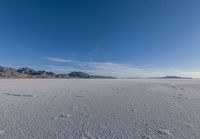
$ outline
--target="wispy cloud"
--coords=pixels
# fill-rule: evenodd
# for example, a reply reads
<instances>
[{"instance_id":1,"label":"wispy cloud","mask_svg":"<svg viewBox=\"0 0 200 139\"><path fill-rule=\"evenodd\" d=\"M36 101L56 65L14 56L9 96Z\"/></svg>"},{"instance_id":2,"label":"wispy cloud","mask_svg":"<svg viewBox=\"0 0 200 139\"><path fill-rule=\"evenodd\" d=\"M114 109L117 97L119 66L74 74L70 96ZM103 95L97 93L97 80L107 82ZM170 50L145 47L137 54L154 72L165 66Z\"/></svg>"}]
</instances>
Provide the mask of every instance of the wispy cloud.
<instances>
[{"instance_id":1,"label":"wispy cloud","mask_svg":"<svg viewBox=\"0 0 200 139\"><path fill-rule=\"evenodd\" d=\"M49 57L45 57L43 58L52 62L59 62L64 63L75 62L77 61L72 60L68 60L59 58Z\"/></svg>"},{"instance_id":2,"label":"wispy cloud","mask_svg":"<svg viewBox=\"0 0 200 139\"><path fill-rule=\"evenodd\" d=\"M200 72L196 72L179 70L164 70L141 68L136 67L131 65L114 63L110 62L93 62L95 61L88 62L75 60L58 58L56 57L47 57L43 58L53 63L62 63L62 66L49 65L51 66L47 67L53 71L61 73L68 73L72 71L81 71L86 72L92 74L104 75L120 77L124 78L129 77L157 77L161 76L172 75L188 77L192 77L199 78L200 76Z\"/></svg>"},{"instance_id":3,"label":"wispy cloud","mask_svg":"<svg viewBox=\"0 0 200 139\"><path fill-rule=\"evenodd\" d=\"M59 71L65 72L69 72L75 70L83 71L88 73L101 75L105 75L123 77L130 77L131 75L134 76L140 76L142 75L138 75L142 72L144 72L145 71L141 68L134 67L130 65L126 65L109 62L88 62L73 60L65 59L54 57L45 57L46 60L53 62L63 63L65 65L63 66L57 67L59 66L49 66L53 69Z\"/></svg>"}]
</instances>

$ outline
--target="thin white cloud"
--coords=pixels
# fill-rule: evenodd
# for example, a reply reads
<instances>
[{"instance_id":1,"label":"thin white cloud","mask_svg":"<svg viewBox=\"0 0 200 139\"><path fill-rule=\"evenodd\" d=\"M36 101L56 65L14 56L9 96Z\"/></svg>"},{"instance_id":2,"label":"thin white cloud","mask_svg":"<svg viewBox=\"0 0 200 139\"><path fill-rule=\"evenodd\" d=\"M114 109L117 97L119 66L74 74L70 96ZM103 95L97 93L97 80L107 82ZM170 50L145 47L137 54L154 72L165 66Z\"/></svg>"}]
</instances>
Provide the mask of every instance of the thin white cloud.
<instances>
[{"instance_id":1,"label":"thin white cloud","mask_svg":"<svg viewBox=\"0 0 200 139\"><path fill-rule=\"evenodd\" d=\"M114 63L110 62L87 62L74 60L58 58L56 57L45 57L45 59L51 62L62 63L62 66L56 66L50 65L48 68L53 71L55 72L62 73L68 73L72 71L81 71L86 72L92 74L103 75L119 77L123 78L132 77L159 77L168 75L181 76L187 77L200 78L200 72L196 72L179 70L157 70L159 69L154 70L145 68L138 68L131 65L121 64Z\"/></svg>"},{"instance_id":2,"label":"thin white cloud","mask_svg":"<svg viewBox=\"0 0 200 139\"><path fill-rule=\"evenodd\" d=\"M86 62L74 60L65 59L52 57L45 57L46 60L53 62L64 63L65 66L57 67L59 66L49 66L53 69L59 71L65 72L69 72L75 70L83 71L88 73L101 75L105 75L123 77L130 77L131 75L133 76L141 72L143 72L143 69L134 67L129 65L125 65L109 62ZM136 74L133 74L134 73Z\"/></svg>"},{"instance_id":3,"label":"thin white cloud","mask_svg":"<svg viewBox=\"0 0 200 139\"><path fill-rule=\"evenodd\" d=\"M52 62L59 62L64 63L75 62L77 61L63 59L59 58L49 57L44 57L44 59L46 59Z\"/></svg>"}]
</instances>

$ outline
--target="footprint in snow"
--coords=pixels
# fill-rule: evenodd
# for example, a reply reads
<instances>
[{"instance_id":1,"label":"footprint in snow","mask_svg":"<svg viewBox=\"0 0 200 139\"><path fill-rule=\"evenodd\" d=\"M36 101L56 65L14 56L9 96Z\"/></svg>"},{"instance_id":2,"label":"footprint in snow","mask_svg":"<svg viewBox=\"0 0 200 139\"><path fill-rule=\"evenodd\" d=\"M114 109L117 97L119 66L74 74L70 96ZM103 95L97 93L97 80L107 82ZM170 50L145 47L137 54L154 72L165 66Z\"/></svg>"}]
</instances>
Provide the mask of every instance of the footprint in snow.
<instances>
[{"instance_id":1,"label":"footprint in snow","mask_svg":"<svg viewBox=\"0 0 200 139\"><path fill-rule=\"evenodd\" d=\"M62 114L53 118L55 119L55 120L67 118L70 118L72 116L69 114L66 115Z\"/></svg>"},{"instance_id":2,"label":"footprint in snow","mask_svg":"<svg viewBox=\"0 0 200 139\"><path fill-rule=\"evenodd\" d=\"M177 96L172 96L178 99L191 99L189 97L182 95L184 94L180 94Z\"/></svg>"},{"instance_id":3,"label":"footprint in snow","mask_svg":"<svg viewBox=\"0 0 200 139\"><path fill-rule=\"evenodd\" d=\"M184 125L189 128L194 129L193 125L186 123Z\"/></svg>"},{"instance_id":4,"label":"footprint in snow","mask_svg":"<svg viewBox=\"0 0 200 139\"><path fill-rule=\"evenodd\" d=\"M171 132L169 131L171 130L165 129L158 129L157 131L158 135L159 133L162 137L163 135L168 136L173 136Z\"/></svg>"},{"instance_id":5,"label":"footprint in snow","mask_svg":"<svg viewBox=\"0 0 200 139\"><path fill-rule=\"evenodd\" d=\"M152 106L148 104L144 104L145 107L150 107Z\"/></svg>"},{"instance_id":6,"label":"footprint in snow","mask_svg":"<svg viewBox=\"0 0 200 139\"><path fill-rule=\"evenodd\" d=\"M7 93L5 94L9 96L22 97L35 97L32 95L27 95L15 94Z\"/></svg>"},{"instance_id":7,"label":"footprint in snow","mask_svg":"<svg viewBox=\"0 0 200 139\"><path fill-rule=\"evenodd\" d=\"M185 99L191 99L189 97L185 97Z\"/></svg>"},{"instance_id":8,"label":"footprint in snow","mask_svg":"<svg viewBox=\"0 0 200 139\"><path fill-rule=\"evenodd\" d=\"M134 112L138 110L135 108L132 109L130 109L130 112Z\"/></svg>"},{"instance_id":9,"label":"footprint in snow","mask_svg":"<svg viewBox=\"0 0 200 139\"><path fill-rule=\"evenodd\" d=\"M88 118L92 118L93 116L94 115L90 115L84 112L81 112L81 115Z\"/></svg>"},{"instance_id":10,"label":"footprint in snow","mask_svg":"<svg viewBox=\"0 0 200 139\"><path fill-rule=\"evenodd\" d=\"M70 114L64 115L62 114L58 117L61 118L70 118L72 116Z\"/></svg>"}]
</instances>

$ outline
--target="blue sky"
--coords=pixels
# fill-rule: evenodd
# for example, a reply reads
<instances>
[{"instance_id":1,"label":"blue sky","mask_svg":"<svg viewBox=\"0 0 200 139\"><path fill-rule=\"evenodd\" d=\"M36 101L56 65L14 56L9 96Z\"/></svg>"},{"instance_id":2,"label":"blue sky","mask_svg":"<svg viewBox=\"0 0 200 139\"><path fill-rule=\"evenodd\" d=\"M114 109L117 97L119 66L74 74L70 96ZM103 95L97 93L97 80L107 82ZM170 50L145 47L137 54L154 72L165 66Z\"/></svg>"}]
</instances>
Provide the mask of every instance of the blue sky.
<instances>
[{"instance_id":1,"label":"blue sky","mask_svg":"<svg viewBox=\"0 0 200 139\"><path fill-rule=\"evenodd\" d=\"M94 74L109 75L121 77L143 77L172 75L200 77L200 38L200 0L47 0L0 0L0 65L16 67L27 66L39 69L44 69L54 71L60 73L67 73L74 70L83 71Z\"/></svg>"}]
</instances>

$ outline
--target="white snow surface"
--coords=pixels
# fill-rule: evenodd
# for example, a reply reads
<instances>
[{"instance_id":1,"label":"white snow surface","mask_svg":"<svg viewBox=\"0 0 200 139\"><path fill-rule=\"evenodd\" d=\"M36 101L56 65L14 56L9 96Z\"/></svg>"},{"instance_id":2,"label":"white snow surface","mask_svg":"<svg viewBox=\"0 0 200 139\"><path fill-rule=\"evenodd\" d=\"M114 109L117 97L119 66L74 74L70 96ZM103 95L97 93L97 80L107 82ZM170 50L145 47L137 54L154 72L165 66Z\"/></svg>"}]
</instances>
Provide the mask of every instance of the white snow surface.
<instances>
[{"instance_id":1,"label":"white snow surface","mask_svg":"<svg viewBox=\"0 0 200 139\"><path fill-rule=\"evenodd\" d=\"M12 79L4 80L0 80L0 139L200 139L200 80L189 79L187 80L173 80L139 79L128 80L122 79L35 79Z\"/></svg>"}]
</instances>

